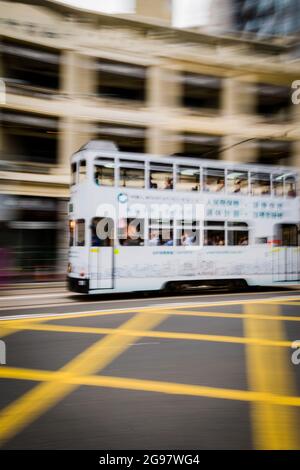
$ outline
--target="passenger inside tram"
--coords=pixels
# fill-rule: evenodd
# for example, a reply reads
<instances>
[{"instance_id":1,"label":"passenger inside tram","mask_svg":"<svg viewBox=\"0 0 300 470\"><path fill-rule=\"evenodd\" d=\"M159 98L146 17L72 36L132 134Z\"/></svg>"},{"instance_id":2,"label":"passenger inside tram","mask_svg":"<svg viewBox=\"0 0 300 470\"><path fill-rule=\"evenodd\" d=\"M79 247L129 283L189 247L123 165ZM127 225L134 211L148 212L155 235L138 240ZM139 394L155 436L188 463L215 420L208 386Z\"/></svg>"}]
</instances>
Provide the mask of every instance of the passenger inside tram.
<instances>
[{"instance_id":1,"label":"passenger inside tram","mask_svg":"<svg viewBox=\"0 0 300 470\"><path fill-rule=\"evenodd\" d=\"M237 194L248 194L248 176L247 172L244 171L228 170L227 175L227 191L228 193Z\"/></svg>"},{"instance_id":2,"label":"passenger inside tram","mask_svg":"<svg viewBox=\"0 0 300 470\"><path fill-rule=\"evenodd\" d=\"M224 190L225 186L225 182L224 171L222 170L213 170L207 169L205 170L204 179L204 185L205 191L210 192L220 192Z\"/></svg>"},{"instance_id":3,"label":"passenger inside tram","mask_svg":"<svg viewBox=\"0 0 300 470\"><path fill-rule=\"evenodd\" d=\"M94 179L95 183L99 186L113 186L114 184L114 168L112 163L107 163L109 164L101 164L95 165L94 175Z\"/></svg>"},{"instance_id":4,"label":"passenger inside tram","mask_svg":"<svg viewBox=\"0 0 300 470\"><path fill-rule=\"evenodd\" d=\"M160 243L159 230L151 230L149 236L148 245L151 246L158 246Z\"/></svg>"},{"instance_id":5,"label":"passenger inside tram","mask_svg":"<svg viewBox=\"0 0 300 470\"><path fill-rule=\"evenodd\" d=\"M296 187L295 178L293 177L286 177L285 179L284 175L277 175L273 176L273 186L274 194L277 196L282 196L293 197L293 198L297 196L296 191Z\"/></svg>"},{"instance_id":6,"label":"passenger inside tram","mask_svg":"<svg viewBox=\"0 0 300 470\"><path fill-rule=\"evenodd\" d=\"M287 195L289 197L296 197L296 192L294 183L289 183L287 186L286 196Z\"/></svg>"},{"instance_id":7,"label":"passenger inside tram","mask_svg":"<svg viewBox=\"0 0 300 470\"><path fill-rule=\"evenodd\" d=\"M283 180L281 177L280 179L274 178L273 181L273 187L275 196L283 196L284 194L284 185Z\"/></svg>"},{"instance_id":8,"label":"passenger inside tram","mask_svg":"<svg viewBox=\"0 0 300 470\"><path fill-rule=\"evenodd\" d=\"M235 193L240 193L241 191L241 182L240 180L236 180L234 183L234 187L232 192Z\"/></svg>"},{"instance_id":9,"label":"passenger inside tram","mask_svg":"<svg viewBox=\"0 0 300 470\"><path fill-rule=\"evenodd\" d=\"M257 196L262 195L266 195L270 194L271 189L270 176L269 174L263 173L252 173L251 176L251 180L252 194Z\"/></svg>"},{"instance_id":10,"label":"passenger inside tram","mask_svg":"<svg viewBox=\"0 0 300 470\"><path fill-rule=\"evenodd\" d=\"M173 246L174 242L173 241L173 234L171 230L167 228L165 229L154 229L150 228L149 234L148 245L151 246Z\"/></svg>"},{"instance_id":11,"label":"passenger inside tram","mask_svg":"<svg viewBox=\"0 0 300 470\"><path fill-rule=\"evenodd\" d=\"M142 229L141 224L139 221L136 225L136 223L130 219L128 219L126 224L122 227L120 227L121 231L119 239L122 246L140 246L144 245L144 240L141 234Z\"/></svg>"},{"instance_id":12,"label":"passenger inside tram","mask_svg":"<svg viewBox=\"0 0 300 470\"><path fill-rule=\"evenodd\" d=\"M160 163L150 164L150 188L153 189L164 190L168 190L173 189L173 169L171 165L165 165Z\"/></svg>"},{"instance_id":13,"label":"passenger inside tram","mask_svg":"<svg viewBox=\"0 0 300 470\"><path fill-rule=\"evenodd\" d=\"M199 168L195 167L187 167L182 165L178 167L177 174L176 189L180 191L199 191L200 187L200 172Z\"/></svg>"},{"instance_id":14,"label":"passenger inside tram","mask_svg":"<svg viewBox=\"0 0 300 470\"><path fill-rule=\"evenodd\" d=\"M218 192L223 190L225 186L224 179L218 179L216 189L217 193Z\"/></svg>"},{"instance_id":15,"label":"passenger inside tram","mask_svg":"<svg viewBox=\"0 0 300 470\"><path fill-rule=\"evenodd\" d=\"M248 245L248 236L244 235L245 236L241 236L238 241L238 245Z\"/></svg>"},{"instance_id":16,"label":"passenger inside tram","mask_svg":"<svg viewBox=\"0 0 300 470\"><path fill-rule=\"evenodd\" d=\"M218 231L215 230L211 231L206 231L204 238L204 245L215 246L224 246L225 244L225 232L223 231Z\"/></svg>"},{"instance_id":17,"label":"passenger inside tram","mask_svg":"<svg viewBox=\"0 0 300 470\"><path fill-rule=\"evenodd\" d=\"M164 185L164 189L173 189L173 179L171 178L166 178L165 181Z\"/></svg>"},{"instance_id":18,"label":"passenger inside tram","mask_svg":"<svg viewBox=\"0 0 300 470\"><path fill-rule=\"evenodd\" d=\"M183 246L191 246L195 244L196 240L196 235L192 233L184 232L181 236L180 240L180 244Z\"/></svg>"}]
</instances>

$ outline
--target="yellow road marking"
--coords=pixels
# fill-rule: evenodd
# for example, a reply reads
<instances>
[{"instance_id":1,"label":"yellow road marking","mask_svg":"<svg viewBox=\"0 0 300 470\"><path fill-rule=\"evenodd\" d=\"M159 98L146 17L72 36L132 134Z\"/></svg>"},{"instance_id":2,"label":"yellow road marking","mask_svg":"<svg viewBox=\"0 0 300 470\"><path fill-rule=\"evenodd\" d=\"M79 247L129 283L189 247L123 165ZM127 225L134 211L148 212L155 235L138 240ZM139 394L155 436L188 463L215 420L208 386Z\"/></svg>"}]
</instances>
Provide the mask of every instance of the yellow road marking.
<instances>
[{"instance_id":1,"label":"yellow road marking","mask_svg":"<svg viewBox=\"0 0 300 470\"><path fill-rule=\"evenodd\" d=\"M229 336L204 334L158 331L141 330L121 328L105 328L62 325L50 324L35 324L30 324L15 325L15 328L21 330L42 331L59 332L72 333L93 334L127 336L140 338L141 337L182 340L217 342L243 344L255 344L263 346L288 347L291 347L292 341L284 341L258 338L250 337L252 338Z\"/></svg>"},{"instance_id":2,"label":"yellow road marking","mask_svg":"<svg viewBox=\"0 0 300 470\"><path fill-rule=\"evenodd\" d=\"M194 396L221 399L235 400L239 401L268 403L274 405L300 407L300 397L294 396L277 395L272 393L266 393L255 391L219 388L206 386L185 384L180 383L128 378L106 376L80 375L76 376L62 371L49 371L30 369L25 369L4 367L0 369L0 377L3 378L17 380L26 380L42 382L46 382L65 383L80 386L84 385L88 386L103 387L119 389L135 390L170 394Z\"/></svg>"},{"instance_id":3,"label":"yellow road marking","mask_svg":"<svg viewBox=\"0 0 300 470\"><path fill-rule=\"evenodd\" d=\"M249 385L251 390L256 392L269 394L270 393L281 395L295 395L295 389L291 372L289 369L290 365L290 358L287 352L281 348L263 347L256 342L247 346L247 369ZM298 434L298 422L293 410L287 406L289 403L276 404L275 403L254 403L252 406L252 420L254 445L256 449L268 449L272 450L293 449L300 449L300 444ZM274 341L285 342L285 337L281 321L265 322L261 321L257 322L256 316L262 307L258 305L248 305L244 307L247 314L244 324L246 337L252 339L270 340ZM269 313L273 315L279 314L279 308L276 304L269 308Z\"/></svg>"},{"instance_id":4,"label":"yellow road marking","mask_svg":"<svg viewBox=\"0 0 300 470\"><path fill-rule=\"evenodd\" d=\"M3 338L8 336L14 334L14 333L19 330L17 330L12 327L6 326L2 327L4 328L0 328L0 338Z\"/></svg>"},{"instance_id":5,"label":"yellow road marking","mask_svg":"<svg viewBox=\"0 0 300 470\"><path fill-rule=\"evenodd\" d=\"M21 329L19 328L14 328L14 326L11 321L7 321L7 322L0 323L0 338L3 338L11 335L15 333ZM37 318L35 323L38 324L39 322L39 321Z\"/></svg>"},{"instance_id":6,"label":"yellow road marking","mask_svg":"<svg viewBox=\"0 0 300 470\"><path fill-rule=\"evenodd\" d=\"M55 380L52 382L46 382L38 385L21 397L9 405L0 412L0 444L2 445L41 415L78 387L79 384L62 382ZM118 335L115 329L111 334L100 340L95 343L64 366L59 372L70 376L87 374L88 375L101 370L105 367L128 348L132 342L132 335ZM147 330L157 325L166 318L166 315L154 316L147 313L143 313L137 315L129 320L119 328L125 328L128 333L133 329Z\"/></svg>"},{"instance_id":7,"label":"yellow road marking","mask_svg":"<svg viewBox=\"0 0 300 470\"><path fill-rule=\"evenodd\" d=\"M102 329L102 335L104 330L109 336L99 341L64 367L60 372L70 375L86 373L91 374L96 370L100 370L128 348L132 337L144 336L159 337L166 337L172 339L194 339L210 341L233 342L248 344L270 346L289 346L290 342L279 340L251 337L253 338L244 338L209 335L197 335L185 333L159 332L145 332L145 330L157 325L164 319L170 310L182 308L182 305L165 307L157 306L140 309L141 313L130 320L125 324L129 329L125 329L125 333L121 332L122 326L119 330L111 329ZM0 415L0 443L13 436L42 413L76 388L77 384L73 383L59 383L55 382L43 383L3 410ZM26 323L48 321L63 318L47 316L28 319L12 320L8 323L14 327L18 322L20 330ZM117 314L114 310L110 312L99 312L91 314L65 314L64 318L93 316L100 316L104 314ZM153 311L157 314L157 308L164 311L166 315L147 315ZM223 302L223 304L249 304L245 301L237 301L235 302ZM136 312L136 308L127 310L121 309L118 313L127 313ZM141 319L140 331L137 324L129 324L136 319ZM145 326L143 321L148 316L151 325ZM270 301L257 300L254 304L270 303ZM207 306L206 302L197 306ZM39 325L47 328L51 325ZM288 397L292 400L296 397ZM38 329L37 323L34 328ZM219 302L215 305L220 306ZM187 307L196 307L192 305ZM287 403L283 400L283 404Z\"/></svg>"},{"instance_id":8,"label":"yellow road marking","mask_svg":"<svg viewBox=\"0 0 300 470\"><path fill-rule=\"evenodd\" d=\"M300 302L292 302L278 301L277 303L281 305L294 306L300 306Z\"/></svg>"},{"instance_id":9,"label":"yellow road marking","mask_svg":"<svg viewBox=\"0 0 300 470\"><path fill-rule=\"evenodd\" d=\"M175 312L170 312L170 315L194 316L196 317L221 318L238 319L253 318L253 315L249 315L244 313L234 313L212 312L198 312L186 310L179 310ZM300 322L300 317L292 316L277 316L262 314L258 314L254 317L259 320L265 320L270 321L279 319L283 321L293 321ZM300 316L300 311L299 314Z\"/></svg>"}]
</instances>

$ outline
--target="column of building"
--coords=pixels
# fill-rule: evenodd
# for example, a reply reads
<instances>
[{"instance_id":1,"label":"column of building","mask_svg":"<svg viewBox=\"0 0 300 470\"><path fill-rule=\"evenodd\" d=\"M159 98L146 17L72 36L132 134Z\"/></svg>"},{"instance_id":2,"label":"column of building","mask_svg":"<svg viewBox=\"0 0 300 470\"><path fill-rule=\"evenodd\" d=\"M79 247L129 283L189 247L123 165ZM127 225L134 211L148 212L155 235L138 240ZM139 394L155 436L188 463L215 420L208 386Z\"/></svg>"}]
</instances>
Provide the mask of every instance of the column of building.
<instances>
[{"instance_id":1,"label":"column of building","mask_svg":"<svg viewBox=\"0 0 300 470\"><path fill-rule=\"evenodd\" d=\"M229 76L223 82L222 110L224 118L230 123L230 132L223 138L223 151L220 157L226 161L241 162L252 162L256 160L256 152L254 142L249 135L243 135L243 128L249 124L249 117L255 114L256 98L253 77L243 77Z\"/></svg>"},{"instance_id":2,"label":"column of building","mask_svg":"<svg viewBox=\"0 0 300 470\"><path fill-rule=\"evenodd\" d=\"M147 148L147 152L152 154L167 155L171 155L181 151L181 146L180 139L178 139L177 133L169 129L169 119L173 111L180 105L181 89L179 77L179 72L166 67L162 64L157 64L149 67L147 85L147 99L149 108L152 112L153 118L148 130Z\"/></svg>"},{"instance_id":3,"label":"column of building","mask_svg":"<svg viewBox=\"0 0 300 470\"><path fill-rule=\"evenodd\" d=\"M60 74L61 84L61 93L66 101L66 106L75 102L80 99L91 98L95 92L96 83L95 78L95 70L93 58L81 55L74 51L62 51ZM74 116L68 116L60 118L60 132L58 156L58 172L69 173L70 159L71 155L92 137L92 125L87 121L83 122Z\"/></svg>"}]
</instances>

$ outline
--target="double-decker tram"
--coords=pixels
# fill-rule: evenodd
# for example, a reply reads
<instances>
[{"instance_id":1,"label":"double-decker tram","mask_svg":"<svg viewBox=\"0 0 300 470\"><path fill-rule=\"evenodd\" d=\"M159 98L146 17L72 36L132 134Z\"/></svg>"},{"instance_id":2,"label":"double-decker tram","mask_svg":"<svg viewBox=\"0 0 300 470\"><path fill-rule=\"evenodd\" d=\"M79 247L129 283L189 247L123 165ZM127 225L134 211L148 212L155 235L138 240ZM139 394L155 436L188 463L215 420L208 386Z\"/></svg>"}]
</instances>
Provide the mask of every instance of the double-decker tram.
<instances>
[{"instance_id":1,"label":"double-decker tram","mask_svg":"<svg viewBox=\"0 0 300 470\"><path fill-rule=\"evenodd\" d=\"M230 284L239 286L296 284L300 279L300 252L299 243L300 211L298 191L299 174L296 169L288 167L251 164L242 164L174 156L164 157L120 152L113 143L95 140L88 143L73 155L71 163L71 192L69 208L70 247L69 252L68 279L70 291L93 294L119 292L154 290L187 286Z\"/></svg>"}]
</instances>

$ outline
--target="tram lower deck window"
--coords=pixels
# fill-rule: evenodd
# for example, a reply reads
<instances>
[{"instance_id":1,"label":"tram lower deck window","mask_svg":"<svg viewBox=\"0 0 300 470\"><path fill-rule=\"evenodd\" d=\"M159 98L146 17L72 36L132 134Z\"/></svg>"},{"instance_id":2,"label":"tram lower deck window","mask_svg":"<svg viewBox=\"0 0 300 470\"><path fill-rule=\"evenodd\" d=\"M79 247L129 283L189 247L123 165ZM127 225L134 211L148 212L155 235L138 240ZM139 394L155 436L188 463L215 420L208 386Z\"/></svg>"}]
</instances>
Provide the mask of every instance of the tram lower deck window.
<instances>
[{"instance_id":1,"label":"tram lower deck window","mask_svg":"<svg viewBox=\"0 0 300 470\"><path fill-rule=\"evenodd\" d=\"M85 245L85 221L84 219L80 219L76 221L76 246L81 246L81 247Z\"/></svg>"},{"instance_id":2,"label":"tram lower deck window","mask_svg":"<svg viewBox=\"0 0 300 470\"><path fill-rule=\"evenodd\" d=\"M171 228L154 227L150 227L149 230L148 246L172 246L174 245L173 238L173 229Z\"/></svg>"},{"instance_id":3,"label":"tram lower deck window","mask_svg":"<svg viewBox=\"0 0 300 470\"><path fill-rule=\"evenodd\" d=\"M114 223L113 219L104 217L97 217L92 219L91 228L91 247L107 247L112 246L114 238Z\"/></svg>"},{"instance_id":4,"label":"tram lower deck window","mask_svg":"<svg viewBox=\"0 0 300 470\"><path fill-rule=\"evenodd\" d=\"M298 228L296 224L280 224L279 227L279 237L282 246L299 246L299 237Z\"/></svg>"},{"instance_id":5,"label":"tram lower deck window","mask_svg":"<svg viewBox=\"0 0 300 470\"><path fill-rule=\"evenodd\" d=\"M177 234L176 241L177 246L195 246L199 245L200 241L200 232L198 229L192 228L181 228L177 230Z\"/></svg>"},{"instance_id":6,"label":"tram lower deck window","mask_svg":"<svg viewBox=\"0 0 300 470\"><path fill-rule=\"evenodd\" d=\"M240 246L244 246L249 244L249 236L248 231L238 230L228 230L227 236L228 238L228 245L230 246L234 246L238 245Z\"/></svg>"},{"instance_id":7,"label":"tram lower deck window","mask_svg":"<svg viewBox=\"0 0 300 470\"><path fill-rule=\"evenodd\" d=\"M118 236L120 245L125 246L144 246L144 219L137 219L131 218L129 219L122 219L119 221L118 232Z\"/></svg>"},{"instance_id":8,"label":"tram lower deck window","mask_svg":"<svg viewBox=\"0 0 300 470\"><path fill-rule=\"evenodd\" d=\"M204 245L213 246L224 246L225 244L225 230L212 229L210 230L204 230Z\"/></svg>"},{"instance_id":9,"label":"tram lower deck window","mask_svg":"<svg viewBox=\"0 0 300 470\"><path fill-rule=\"evenodd\" d=\"M174 221L168 218L164 219L157 219L151 218L153 219L149 219L149 223L148 238L147 242L148 246L174 246L173 236L174 232L173 228L174 224Z\"/></svg>"}]
</instances>

